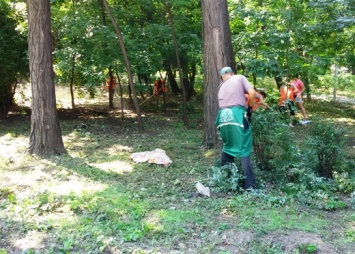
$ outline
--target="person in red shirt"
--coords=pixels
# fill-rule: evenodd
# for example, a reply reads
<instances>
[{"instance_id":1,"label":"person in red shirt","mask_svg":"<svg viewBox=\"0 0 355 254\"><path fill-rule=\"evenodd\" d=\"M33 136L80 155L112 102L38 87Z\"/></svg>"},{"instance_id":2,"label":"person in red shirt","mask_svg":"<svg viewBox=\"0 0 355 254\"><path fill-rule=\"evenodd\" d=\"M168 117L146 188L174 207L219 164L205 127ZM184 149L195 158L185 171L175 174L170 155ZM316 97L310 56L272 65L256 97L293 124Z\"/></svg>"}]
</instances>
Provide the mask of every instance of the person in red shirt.
<instances>
[{"instance_id":1,"label":"person in red shirt","mask_svg":"<svg viewBox=\"0 0 355 254\"><path fill-rule=\"evenodd\" d=\"M303 116L303 121L307 121L308 119L305 109L303 105L302 97L302 93L305 89L304 84L298 77L298 75L294 75L292 83L292 85L295 89L294 96L297 107L299 108Z\"/></svg>"}]
</instances>

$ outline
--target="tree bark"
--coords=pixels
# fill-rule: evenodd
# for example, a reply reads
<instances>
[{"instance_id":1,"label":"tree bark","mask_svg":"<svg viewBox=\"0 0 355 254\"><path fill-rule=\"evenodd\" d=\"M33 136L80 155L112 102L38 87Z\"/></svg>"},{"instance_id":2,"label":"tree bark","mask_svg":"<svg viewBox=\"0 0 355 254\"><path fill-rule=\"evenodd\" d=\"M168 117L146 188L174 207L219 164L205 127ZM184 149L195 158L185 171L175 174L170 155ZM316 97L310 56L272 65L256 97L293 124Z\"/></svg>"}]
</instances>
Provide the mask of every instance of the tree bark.
<instances>
[{"instance_id":1,"label":"tree bark","mask_svg":"<svg viewBox=\"0 0 355 254\"><path fill-rule=\"evenodd\" d=\"M167 73L168 79L172 93L175 95L177 95L181 92L175 79L175 76L170 66L165 68Z\"/></svg>"},{"instance_id":2,"label":"tree bark","mask_svg":"<svg viewBox=\"0 0 355 254\"><path fill-rule=\"evenodd\" d=\"M109 69L109 84L108 88L109 98L109 108L112 109L114 108L113 100L114 98L115 88L114 86L116 85L116 81L114 81L113 73L112 68L112 66L110 66Z\"/></svg>"},{"instance_id":3,"label":"tree bark","mask_svg":"<svg viewBox=\"0 0 355 254\"><path fill-rule=\"evenodd\" d=\"M31 129L29 146L26 152L30 154L35 154L41 156L46 156L62 154L66 152L62 139L60 126L57 113L56 104L52 55L50 7L50 0L28 0L29 44L29 57L32 99Z\"/></svg>"},{"instance_id":4,"label":"tree bark","mask_svg":"<svg viewBox=\"0 0 355 254\"><path fill-rule=\"evenodd\" d=\"M205 130L204 143L207 149L213 147L217 142L218 138L214 124L218 110L218 103L217 98L218 86L220 82L219 70L226 66L230 66L235 72L236 70L233 49L232 49L227 2L226 0L202 0L203 39L204 79L205 84L204 97L204 116Z\"/></svg>"}]
</instances>

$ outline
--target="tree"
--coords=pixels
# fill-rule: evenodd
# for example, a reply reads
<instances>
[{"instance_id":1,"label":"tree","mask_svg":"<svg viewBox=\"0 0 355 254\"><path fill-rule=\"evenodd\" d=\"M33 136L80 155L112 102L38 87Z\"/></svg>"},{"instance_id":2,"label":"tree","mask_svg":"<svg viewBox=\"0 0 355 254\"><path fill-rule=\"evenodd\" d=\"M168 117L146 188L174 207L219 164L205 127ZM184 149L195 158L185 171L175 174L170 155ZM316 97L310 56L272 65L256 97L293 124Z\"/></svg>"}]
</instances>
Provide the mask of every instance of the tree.
<instances>
[{"instance_id":1,"label":"tree","mask_svg":"<svg viewBox=\"0 0 355 254\"><path fill-rule=\"evenodd\" d=\"M130 87L132 91L134 98L134 103L136 110L137 116L137 120L138 128L141 133L144 131L143 121L142 120L140 108L138 103L136 91L134 87L132 74L131 69L131 67L126 49L123 38L122 33L120 28L115 21L108 4L106 0L103 0L104 5L114 27L118 38L120 43L120 45L124 59L128 76Z\"/></svg>"},{"instance_id":2,"label":"tree","mask_svg":"<svg viewBox=\"0 0 355 254\"><path fill-rule=\"evenodd\" d=\"M226 0L202 0L203 39L204 79L205 86L204 95L204 114L205 132L204 143L207 148L213 147L217 142L217 136L216 129L214 125L218 110L217 94L218 90L218 85L220 81L219 70L225 66L231 66L234 70L236 69L232 47L230 34L229 17Z\"/></svg>"},{"instance_id":3,"label":"tree","mask_svg":"<svg viewBox=\"0 0 355 254\"><path fill-rule=\"evenodd\" d=\"M48 156L58 154L62 154L66 152L62 139L56 106L56 100L54 82L54 77L52 57L51 23L50 14L50 0L28 0L28 7L29 41L29 57L32 99L31 131L30 138L30 143L26 152L30 154L34 154L42 156Z\"/></svg>"},{"instance_id":4,"label":"tree","mask_svg":"<svg viewBox=\"0 0 355 254\"><path fill-rule=\"evenodd\" d=\"M2 0L0 0L0 72L0 118L6 118L13 100L13 98L16 88L17 78L22 75L28 75L28 61L26 57L27 51L27 44L26 37L22 35L16 30L17 22L11 15L11 11L7 3Z\"/></svg>"},{"instance_id":5,"label":"tree","mask_svg":"<svg viewBox=\"0 0 355 254\"><path fill-rule=\"evenodd\" d=\"M186 109L186 94L185 87L183 83L183 75L181 67L180 60L178 44L175 31L173 17L171 11L171 5L168 1L166 4L167 14L168 12L169 21L171 28L172 35L174 43L176 55L176 57L178 69L180 81L183 93L183 97L182 114L184 125L186 126L188 125L188 121Z\"/></svg>"}]
</instances>

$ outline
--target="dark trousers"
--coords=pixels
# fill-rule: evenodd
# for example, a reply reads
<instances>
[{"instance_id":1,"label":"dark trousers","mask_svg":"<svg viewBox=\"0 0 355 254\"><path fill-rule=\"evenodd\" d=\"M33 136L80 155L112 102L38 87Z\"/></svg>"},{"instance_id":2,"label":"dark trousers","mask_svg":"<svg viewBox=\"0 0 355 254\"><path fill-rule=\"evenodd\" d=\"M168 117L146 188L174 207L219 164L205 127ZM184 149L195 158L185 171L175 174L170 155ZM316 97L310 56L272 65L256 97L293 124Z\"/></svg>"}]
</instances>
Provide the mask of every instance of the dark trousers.
<instances>
[{"instance_id":1,"label":"dark trousers","mask_svg":"<svg viewBox=\"0 0 355 254\"><path fill-rule=\"evenodd\" d=\"M241 162L244 174L245 179L244 184L244 188L247 189L256 188L254 172L253 171L253 166L250 159L250 156L246 156L248 157L241 157ZM229 163L234 163L234 157L226 153L222 152L221 161L221 166L225 165Z\"/></svg>"}]
</instances>

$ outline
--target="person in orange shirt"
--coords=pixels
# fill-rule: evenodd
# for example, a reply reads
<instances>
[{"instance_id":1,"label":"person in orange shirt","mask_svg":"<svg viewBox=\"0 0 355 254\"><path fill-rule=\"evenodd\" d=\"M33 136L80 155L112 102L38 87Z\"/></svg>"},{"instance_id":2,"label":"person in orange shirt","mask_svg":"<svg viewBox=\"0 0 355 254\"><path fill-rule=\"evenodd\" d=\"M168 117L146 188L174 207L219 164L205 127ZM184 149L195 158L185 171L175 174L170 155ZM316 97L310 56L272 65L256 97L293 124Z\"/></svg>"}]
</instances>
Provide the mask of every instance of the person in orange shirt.
<instances>
[{"instance_id":1,"label":"person in orange shirt","mask_svg":"<svg viewBox=\"0 0 355 254\"><path fill-rule=\"evenodd\" d=\"M291 117L291 119L289 125L292 126L292 122L294 115L295 117L294 94L296 90L293 85L287 84L286 85L282 85L279 90L280 94L279 107L279 111L283 113L288 112L288 110L289 110Z\"/></svg>"},{"instance_id":2,"label":"person in orange shirt","mask_svg":"<svg viewBox=\"0 0 355 254\"><path fill-rule=\"evenodd\" d=\"M111 90L115 90L116 86L116 80L115 76L112 76L112 83ZM106 80L106 91L109 91L110 89L110 78L109 76Z\"/></svg>"},{"instance_id":3,"label":"person in orange shirt","mask_svg":"<svg viewBox=\"0 0 355 254\"><path fill-rule=\"evenodd\" d=\"M271 109L271 107L264 101L266 97L266 93L263 91L256 91L255 95L254 104L251 106L254 113L260 106L263 108L267 109ZM245 96L248 106L249 104L249 98L248 94L245 94Z\"/></svg>"},{"instance_id":4,"label":"person in orange shirt","mask_svg":"<svg viewBox=\"0 0 355 254\"><path fill-rule=\"evenodd\" d=\"M166 88L164 79L163 79L159 77L158 77L154 83L154 90L153 95L154 93L155 97L159 97L158 96L167 92L167 88Z\"/></svg>"}]
</instances>

